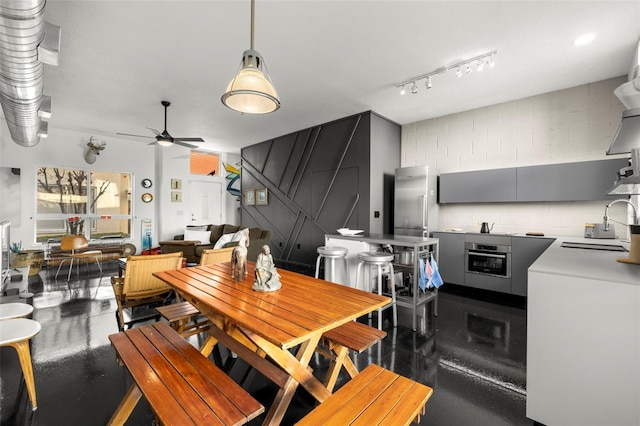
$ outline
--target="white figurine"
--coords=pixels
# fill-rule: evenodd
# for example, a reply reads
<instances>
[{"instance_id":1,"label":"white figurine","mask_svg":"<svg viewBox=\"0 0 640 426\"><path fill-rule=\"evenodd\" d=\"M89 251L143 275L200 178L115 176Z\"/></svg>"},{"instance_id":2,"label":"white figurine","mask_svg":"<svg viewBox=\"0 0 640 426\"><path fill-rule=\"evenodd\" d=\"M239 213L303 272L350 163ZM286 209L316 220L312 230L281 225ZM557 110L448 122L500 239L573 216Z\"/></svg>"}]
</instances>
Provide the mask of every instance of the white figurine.
<instances>
[{"instance_id":1,"label":"white figurine","mask_svg":"<svg viewBox=\"0 0 640 426\"><path fill-rule=\"evenodd\" d=\"M271 254L269 245L265 245L262 247L262 251L258 256L255 268L255 279L253 289L257 291L268 292L279 290L281 287L280 277L277 271Z\"/></svg>"}]
</instances>

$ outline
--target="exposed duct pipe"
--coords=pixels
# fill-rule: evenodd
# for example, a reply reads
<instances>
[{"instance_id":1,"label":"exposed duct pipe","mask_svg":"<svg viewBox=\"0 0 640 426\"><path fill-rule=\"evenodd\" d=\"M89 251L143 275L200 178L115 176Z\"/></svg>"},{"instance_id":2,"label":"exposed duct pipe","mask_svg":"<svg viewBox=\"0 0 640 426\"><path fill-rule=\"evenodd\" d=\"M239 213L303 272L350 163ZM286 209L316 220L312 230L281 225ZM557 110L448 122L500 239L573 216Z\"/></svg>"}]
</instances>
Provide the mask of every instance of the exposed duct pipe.
<instances>
[{"instance_id":1,"label":"exposed duct pipe","mask_svg":"<svg viewBox=\"0 0 640 426\"><path fill-rule=\"evenodd\" d=\"M0 4L0 102L12 139L20 145L29 147L37 144L41 137L47 137L48 123L40 119L51 116L51 98L43 95L44 64L57 65L59 48L60 28L44 21L45 0L3 0Z\"/></svg>"}]
</instances>

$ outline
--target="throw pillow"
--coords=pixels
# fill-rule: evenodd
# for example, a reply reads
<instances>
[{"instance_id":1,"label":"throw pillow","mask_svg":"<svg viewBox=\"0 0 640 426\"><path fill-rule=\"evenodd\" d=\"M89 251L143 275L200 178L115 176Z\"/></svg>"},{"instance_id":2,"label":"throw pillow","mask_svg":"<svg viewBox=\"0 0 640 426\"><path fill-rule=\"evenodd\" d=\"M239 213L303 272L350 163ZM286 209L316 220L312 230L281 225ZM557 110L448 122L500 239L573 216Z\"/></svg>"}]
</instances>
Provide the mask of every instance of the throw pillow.
<instances>
[{"instance_id":1,"label":"throw pillow","mask_svg":"<svg viewBox=\"0 0 640 426\"><path fill-rule=\"evenodd\" d=\"M218 249L223 248L225 244L229 243L234 235L235 234L223 234L216 242L214 246L214 249Z\"/></svg>"},{"instance_id":2,"label":"throw pillow","mask_svg":"<svg viewBox=\"0 0 640 426\"><path fill-rule=\"evenodd\" d=\"M190 229L186 229L184 235L184 240L189 241L198 241L202 244L210 244L210 237L211 231L194 231Z\"/></svg>"},{"instance_id":3,"label":"throw pillow","mask_svg":"<svg viewBox=\"0 0 640 426\"><path fill-rule=\"evenodd\" d=\"M233 234L233 236L231 240L233 242L238 241L244 236L245 238L249 238L249 229L247 228L240 230Z\"/></svg>"}]
</instances>

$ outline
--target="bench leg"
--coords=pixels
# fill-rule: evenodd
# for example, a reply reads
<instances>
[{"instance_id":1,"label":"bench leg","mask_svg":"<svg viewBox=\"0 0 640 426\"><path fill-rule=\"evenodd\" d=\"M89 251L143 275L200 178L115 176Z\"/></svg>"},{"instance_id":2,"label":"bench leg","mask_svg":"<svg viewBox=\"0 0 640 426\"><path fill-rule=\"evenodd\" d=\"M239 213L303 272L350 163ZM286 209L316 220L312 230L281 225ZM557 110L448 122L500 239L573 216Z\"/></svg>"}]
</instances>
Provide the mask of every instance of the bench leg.
<instances>
[{"instance_id":1,"label":"bench leg","mask_svg":"<svg viewBox=\"0 0 640 426\"><path fill-rule=\"evenodd\" d=\"M111 426L112 425L117 426L124 425L140 399L142 394L138 386L134 383L129 389L110 420L109 419L108 425Z\"/></svg>"},{"instance_id":2,"label":"bench leg","mask_svg":"<svg viewBox=\"0 0 640 426\"><path fill-rule=\"evenodd\" d=\"M344 362L345 358L348 358L349 349L344 346L335 346L332 351L335 358L331 362L325 378L324 384L330 392L333 392L335 385Z\"/></svg>"}]
</instances>

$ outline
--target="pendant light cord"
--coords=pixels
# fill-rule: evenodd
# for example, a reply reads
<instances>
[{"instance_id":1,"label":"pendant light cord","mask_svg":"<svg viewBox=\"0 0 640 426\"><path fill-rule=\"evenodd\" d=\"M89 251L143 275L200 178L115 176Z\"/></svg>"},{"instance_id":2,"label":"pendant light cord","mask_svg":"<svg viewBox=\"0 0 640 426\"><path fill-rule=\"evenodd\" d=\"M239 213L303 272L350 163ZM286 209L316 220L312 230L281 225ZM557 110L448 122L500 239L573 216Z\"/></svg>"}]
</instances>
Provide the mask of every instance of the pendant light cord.
<instances>
[{"instance_id":1,"label":"pendant light cord","mask_svg":"<svg viewBox=\"0 0 640 426\"><path fill-rule=\"evenodd\" d=\"M255 0L251 0L251 20L250 41L250 47L252 51L254 48L254 25L255 5Z\"/></svg>"}]
</instances>

